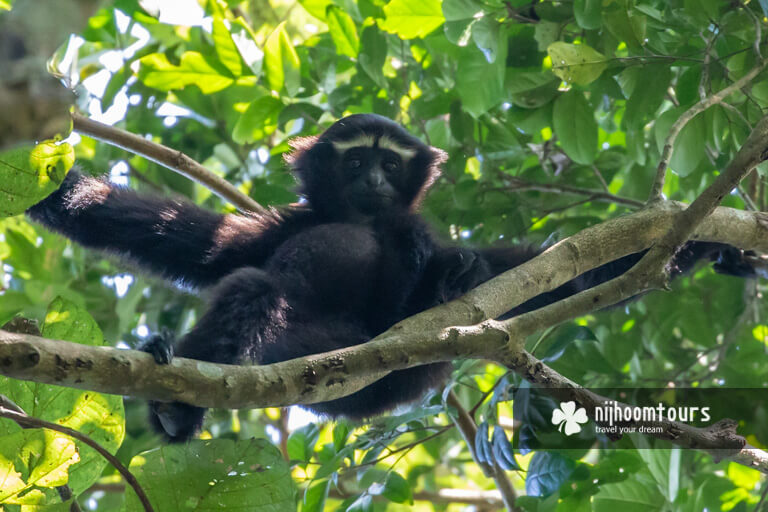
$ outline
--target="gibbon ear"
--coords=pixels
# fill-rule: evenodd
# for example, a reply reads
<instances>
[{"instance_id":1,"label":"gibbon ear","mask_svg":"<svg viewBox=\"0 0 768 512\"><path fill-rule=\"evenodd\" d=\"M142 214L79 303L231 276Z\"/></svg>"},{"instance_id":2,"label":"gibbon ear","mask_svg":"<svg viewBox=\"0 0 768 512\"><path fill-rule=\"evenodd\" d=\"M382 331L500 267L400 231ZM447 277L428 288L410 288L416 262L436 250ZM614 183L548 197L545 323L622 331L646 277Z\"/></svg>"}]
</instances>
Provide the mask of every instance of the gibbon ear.
<instances>
[{"instance_id":1,"label":"gibbon ear","mask_svg":"<svg viewBox=\"0 0 768 512\"><path fill-rule=\"evenodd\" d=\"M288 141L288 145L293 150L284 154L283 159L288 165L293 166L303 153L315 145L319 137L317 136L305 136L303 137L296 137Z\"/></svg>"},{"instance_id":2,"label":"gibbon ear","mask_svg":"<svg viewBox=\"0 0 768 512\"><path fill-rule=\"evenodd\" d=\"M447 152L439 148L431 146L429 148L432 154L432 165L438 168L444 163L448 160L448 156Z\"/></svg>"}]
</instances>

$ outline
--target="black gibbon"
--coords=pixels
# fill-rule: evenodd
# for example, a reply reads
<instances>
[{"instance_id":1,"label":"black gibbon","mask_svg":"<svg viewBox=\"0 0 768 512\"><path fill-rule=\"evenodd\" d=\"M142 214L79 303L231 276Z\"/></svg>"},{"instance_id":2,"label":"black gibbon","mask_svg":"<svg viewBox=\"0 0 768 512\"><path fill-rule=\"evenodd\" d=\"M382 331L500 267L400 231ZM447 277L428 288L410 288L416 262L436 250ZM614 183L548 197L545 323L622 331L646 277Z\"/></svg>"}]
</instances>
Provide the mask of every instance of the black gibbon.
<instances>
[{"instance_id":1,"label":"black gibbon","mask_svg":"<svg viewBox=\"0 0 768 512\"><path fill-rule=\"evenodd\" d=\"M154 335L141 348L166 365L174 355L220 363L236 363L246 358L267 364L364 343L404 318L453 299L494 276L534 257L541 250L522 245L501 249L471 249L447 246L437 242L417 212L423 197L438 176L446 153L423 143L394 122L378 115L352 115L333 124L321 136L296 139L287 161L298 180L307 203L264 215L220 215L182 201L140 195L72 170L58 190L28 211L29 217L85 246L124 256L148 270L195 288L212 288L209 307L194 327L176 343L167 335ZM305 406L316 413L358 419L370 417L421 397L426 390L443 382L452 368L446 362L397 371L347 397ZM685 272L699 259L717 260L716 271L743 276L753 274L739 250L719 243L689 242L673 260L674 274ZM186 404L151 402L151 424L171 441L186 441L202 426L205 409ZM516 307L507 317L544 306L623 273L642 257L640 252L599 267L558 288Z\"/></svg>"}]
</instances>

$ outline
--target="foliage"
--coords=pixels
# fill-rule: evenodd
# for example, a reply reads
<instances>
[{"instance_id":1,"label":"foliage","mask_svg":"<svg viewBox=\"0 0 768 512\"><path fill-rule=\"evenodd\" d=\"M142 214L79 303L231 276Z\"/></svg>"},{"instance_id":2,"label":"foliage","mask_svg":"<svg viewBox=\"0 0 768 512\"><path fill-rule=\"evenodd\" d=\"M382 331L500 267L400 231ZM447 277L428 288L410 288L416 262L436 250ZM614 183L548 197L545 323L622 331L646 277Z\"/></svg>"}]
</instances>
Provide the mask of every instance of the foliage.
<instances>
[{"instance_id":1,"label":"foliage","mask_svg":"<svg viewBox=\"0 0 768 512\"><path fill-rule=\"evenodd\" d=\"M397 120L426 141L450 153L444 174L423 209L438 233L460 244L546 243L626 212L634 200L646 200L669 128L692 104L732 83L757 64L768 13L767 3L718 0L426 0L205 1L194 26L175 25L172 17L196 12L196 3L117 0L97 11L81 34L63 46L53 62L72 64L59 72L78 86L80 107L195 158L264 205L282 205L297 199L281 158L291 137L318 133L341 115L371 111ZM294 500L285 465L261 437L281 444L299 491L295 498L302 510L442 510L446 505L417 498L445 488L491 489L494 485L474 462L437 396L427 397L421 406L361 426L323 422L288 429L287 410L214 412L206 422L205 439L186 448L164 447L146 429L142 403L126 399L127 436L123 442L122 411L117 398L2 379L0 389L30 414L88 431L134 469L160 511L204 508L201 493L225 507L267 496L263 510L287 510ZM457 362L452 383L464 405L477 405L480 456L506 465L523 510L747 510L765 489L751 470L647 439L649 450L538 450L537 427L546 423L546 400L531 393L520 379L482 361ZM623 308L591 315L530 340L528 348L562 374L579 383L602 387L703 386L763 387L768 370L762 285L701 271L674 284L675 290ZM44 335L101 344L91 314L109 342L131 346L161 327L184 333L199 314L199 298L130 272L132 267L80 249L18 216L0 219L0 325L17 314L45 320ZM91 510L119 509L140 510L132 494L86 490L97 479L109 484L117 475L80 444L56 433L20 429L0 418L0 503L9 510L35 510L58 499L54 487L67 484ZM764 72L751 84L695 117L676 138L664 195L689 202L724 168L768 104L768 77ZM79 166L144 191L187 196L204 207L223 211L230 208L207 190L148 161L90 138L72 138ZM50 191L69 166L64 145L59 168L30 161L27 149L0 154L0 213L15 214ZM762 168L723 201L726 206L767 208ZM766 447L766 431L743 425L751 445ZM251 465L240 485L228 483L241 461ZM738 417L742 405L735 401L723 412ZM230 494L214 478L239 487Z\"/></svg>"}]
</instances>

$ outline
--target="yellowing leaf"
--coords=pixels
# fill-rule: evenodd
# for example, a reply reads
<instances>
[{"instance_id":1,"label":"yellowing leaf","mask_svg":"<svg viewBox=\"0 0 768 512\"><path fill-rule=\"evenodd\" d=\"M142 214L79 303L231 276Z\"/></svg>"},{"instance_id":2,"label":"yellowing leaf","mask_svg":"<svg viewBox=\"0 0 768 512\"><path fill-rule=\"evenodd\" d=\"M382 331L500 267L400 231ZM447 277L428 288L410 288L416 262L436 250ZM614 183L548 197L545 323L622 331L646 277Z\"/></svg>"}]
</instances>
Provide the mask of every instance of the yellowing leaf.
<instances>
[{"instance_id":1,"label":"yellowing leaf","mask_svg":"<svg viewBox=\"0 0 768 512\"><path fill-rule=\"evenodd\" d=\"M606 67L606 57L587 45L576 45L558 41L549 45L547 51L552 62L552 72L566 82L581 85L586 85L597 79Z\"/></svg>"},{"instance_id":2,"label":"yellowing leaf","mask_svg":"<svg viewBox=\"0 0 768 512\"><path fill-rule=\"evenodd\" d=\"M407 0L393 0L384 7L385 19L380 25L383 30L394 33L405 39L422 38L441 26L445 22L440 0L423 0L419 1Z\"/></svg>"},{"instance_id":3,"label":"yellowing leaf","mask_svg":"<svg viewBox=\"0 0 768 512\"><path fill-rule=\"evenodd\" d=\"M74 151L71 145L65 143L57 144L52 141L45 141L33 147L26 147L0 152L0 217L16 215L22 213L29 207L40 201L55 190L61 183L74 162Z\"/></svg>"},{"instance_id":4,"label":"yellowing leaf","mask_svg":"<svg viewBox=\"0 0 768 512\"><path fill-rule=\"evenodd\" d=\"M36 497L36 504L45 505L60 502L60 497L51 487L66 483L76 495L92 485L102 473L106 460L93 449L58 432L45 431L45 437L16 439L21 428L11 422L0 422L0 476L8 469L3 467L3 458L13 461L16 469L25 476L27 490L40 487L42 494ZM124 412L121 397L39 383L26 382L0 376L0 392L17 404L29 415L70 427L83 433L111 452L116 452L125 435ZM42 329L43 337L61 339L96 346L104 344L103 336L97 324L85 310L62 298L57 298L49 306ZM13 450L24 457L25 470L3 449L15 442L21 447ZM74 362L63 362L64 371L76 371ZM31 499L31 493L25 491L24 499ZM25 457L21 448L30 452ZM86 367L90 361L80 361ZM21 433L34 432L24 429Z\"/></svg>"}]
</instances>

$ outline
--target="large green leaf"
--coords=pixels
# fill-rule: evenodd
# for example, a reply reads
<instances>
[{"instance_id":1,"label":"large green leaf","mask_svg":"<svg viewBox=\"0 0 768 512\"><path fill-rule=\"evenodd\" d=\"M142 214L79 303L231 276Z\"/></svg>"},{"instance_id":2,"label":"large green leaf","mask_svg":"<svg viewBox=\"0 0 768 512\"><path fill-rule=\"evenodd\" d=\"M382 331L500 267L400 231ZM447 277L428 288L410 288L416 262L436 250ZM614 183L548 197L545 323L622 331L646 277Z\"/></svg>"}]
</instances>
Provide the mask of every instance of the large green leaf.
<instances>
[{"instance_id":1,"label":"large green leaf","mask_svg":"<svg viewBox=\"0 0 768 512\"><path fill-rule=\"evenodd\" d=\"M624 123L629 128L638 128L647 120L652 118L666 95L672 76L671 70L666 64L650 65L642 72L642 83L637 84L627 102L624 117Z\"/></svg>"},{"instance_id":2,"label":"large green leaf","mask_svg":"<svg viewBox=\"0 0 768 512\"><path fill-rule=\"evenodd\" d=\"M385 63L387 54L387 46L386 37L374 26L369 26L364 29L362 33L361 42L362 49L358 57L359 64L366 73L379 87L386 88L386 80L383 73L383 67Z\"/></svg>"},{"instance_id":3,"label":"large green leaf","mask_svg":"<svg viewBox=\"0 0 768 512\"><path fill-rule=\"evenodd\" d=\"M195 510L230 510L239 509L257 512L292 512L296 511L295 490L288 464L277 449L265 440L259 439L237 441L219 439L206 441L198 440L185 445L168 445L136 456L131 460L130 468L147 494L156 510L167 512ZM126 512L143 512L143 508L134 492L129 490L126 497Z\"/></svg>"},{"instance_id":4,"label":"large green leaf","mask_svg":"<svg viewBox=\"0 0 768 512\"><path fill-rule=\"evenodd\" d=\"M222 64L231 72L234 77L240 76L243 71L242 60L239 52L233 40L229 30L222 19L218 16L213 19L212 35L214 42L217 55Z\"/></svg>"},{"instance_id":5,"label":"large green leaf","mask_svg":"<svg viewBox=\"0 0 768 512\"><path fill-rule=\"evenodd\" d=\"M707 128L704 114L699 114L688 122L679 133L673 145L673 151L669 163L670 168L677 174L681 176L687 176L696 169L703 160L705 155L702 149L702 143L706 138ZM657 147L662 150L670 129L684 111L684 108L675 108L663 113L655 123L654 129Z\"/></svg>"},{"instance_id":6,"label":"large green leaf","mask_svg":"<svg viewBox=\"0 0 768 512\"><path fill-rule=\"evenodd\" d=\"M284 105L277 98L270 96L265 96L252 102L240 117L234 128L232 136L234 141L240 144L248 143L263 139L273 133L277 128L279 115Z\"/></svg>"},{"instance_id":7,"label":"large green leaf","mask_svg":"<svg viewBox=\"0 0 768 512\"><path fill-rule=\"evenodd\" d=\"M12 216L22 213L29 207L40 201L55 190L61 183L74 162L74 149L67 143L57 144L51 141L45 141L33 147L26 147L0 152L0 217Z\"/></svg>"},{"instance_id":8,"label":"large green leaf","mask_svg":"<svg viewBox=\"0 0 768 512\"><path fill-rule=\"evenodd\" d=\"M357 58L360 48L360 42L355 24L351 17L337 6L333 5L328 5L326 19L330 33L338 52L353 58Z\"/></svg>"},{"instance_id":9,"label":"large green leaf","mask_svg":"<svg viewBox=\"0 0 768 512\"><path fill-rule=\"evenodd\" d=\"M599 492L593 499L593 510L597 512L614 512L619 509L625 512L649 512L666 510L665 500L662 494L652 485L635 480L627 480L627 481L602 485Z\"/></svg>"},{"instance_id":10,"label":"large green leaf","mask_svg":"<svg viewBox=\"0 0 768 512\"><path fill-rule=\"evenodd\" d=\"M398 503L413 503L413 499L411 487L405 478L395 471L390 471L386 479L382 493L388 500Z\"/></svg>"},{"instance_id":11,"label":"large green leaf","mask_svg":"<svg viewBox=\"0 0 768 512\"><path fill-rule=\"evenodd\" d=\"M83 433L111 452L115 452L122 442L125 432L122 397L0 377L0 392L10 398L29 415L70 427ZM49 307L42 331L44 337L98 346L105 344L100 330L90 315L83 309L61 298L56 298ZM76 495L92 485L99 476L107 461L91 448L76 440L77 460L69 469L69 478L64 480ZM0 420L0 446L17 439L19 427L9 420ZM62 434L54 433L43 437L45 443L54 443L58 446L72 442L69 437ZM36 465L51 464L48 460L42 459L35 465L30 464L31 475L35 474ZM26 439L26 443L39 443L41 438L35 436ZM48 450L43 445L41 448L29 447L24 449L37 450ZM55 485L63 485L59 478ZM71 364L63 360L62 364Z\"/></svg>"},{"instance_id":12,"label":"large green leaf","mask_svg":"<svg viewBox=\"0 0 768 512\"><path fill-rule=\"evenodd\" d=\"M194 51L187 51L181 55L180 64L176 66L169 62L165 54L159 53L150 54L140 59L140 68L138 74L139 79L146 85L164 91L184 88L189 85L197 85L204 94L217 92L233 84L234 78L228 75L228 71L216 69L201 53Z\"/></svg>"},{"instance_id":13,"label":"large green leaf","mask_svg":"<svg viewBox=\"0 0 768 512\"><path fill-rule=\"evenodd\" d=\"M595 29L600 28L602 21L602 0L574 0L574 13L576 21L582 28L589 29Z\"/></svg>"},{"instance_id":14,"label":"large green leaf","mask_svg":"<svg viewBox=\"0 0 768 512\"><path fill-rule=\"evenodd\" d=\"M271 89L278 92L284 90L290 95L294 95L298 92L300 84L300 60L291 42L285 29L285 22L281 22L267 39L264 49L265 54L264 59L268 85Z\"/></svg>"},{"instance_id":15,"label":"large green leaf","mask_svg":"<svg viewBox=\"0 0 768 512\"><path fill-rule=\"evenodd\" d=\"M498 47L502 54L493 62L489 62L478 49L471 47L462 48L458 64L458 73L456 77L456 88L465 110L474 116L478 117L504 101L505 97L504 88L505 69L504 64L506 56L506 42L503 35L499 35L500 41Z\"/></svg>"},{"instance_id":16,"label":"large green leaf","mask_svg":"<svg viewBox=\"0 0 768 512\"><path fill-rule=\"evenodd\" d=\"M592 163L597 156L598 130L593 111L581 92L572 90L560 96L555 102L553 114L554 129L562 147L566 154L577 163L586 164Z\"/></svg>"}]
</instances>

